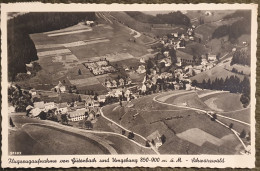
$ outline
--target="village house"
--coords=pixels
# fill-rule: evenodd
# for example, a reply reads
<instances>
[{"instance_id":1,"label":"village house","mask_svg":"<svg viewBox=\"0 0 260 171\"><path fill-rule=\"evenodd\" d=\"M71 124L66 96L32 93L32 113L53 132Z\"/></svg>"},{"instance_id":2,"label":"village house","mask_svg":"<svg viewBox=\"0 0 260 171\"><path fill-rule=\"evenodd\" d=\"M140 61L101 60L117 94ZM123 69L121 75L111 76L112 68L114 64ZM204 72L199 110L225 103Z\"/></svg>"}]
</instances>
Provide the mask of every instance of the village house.
<instances>
[{"instance_id":1,"label":"village house","mask_svg":"<svg viewBox=\"0 0 260 171\"><path fill-rule=\"evenodd\" d=\"M87 114L87 112L85 108L80 108L82 109L73 110L75 111L70 111L68 117L70 121L78 121L82 120L87 117L88 117Z\"/></svg>"},{"instance_id":2,"label":"village house","mask_svg":"<svg viewBox=\"0 0 260 171\"><path fill-rule=\"evenodd\" d=\"M161 135L160 135L158 130L157 130L151 134L147 137L147 141L148 139L151 143L152 141L152 143L156 148L160 148L158 147L162 146L162 144Z\"/></svg>"},{"instance_id":3,"label":"village house","mask_svg":"<svg viewBox=\"0 0 260 171\"><path fill-rule=\"evenodd\" d=\"M57 108L57 107L54 102L49 102L44 104L45 111L47 111Z\"/></svg>"},{"instance_id":4,"label":"village house","mask_svg":"<svg viewBox=\"0 0 260 171\"><path fill-rule=\"evenodd\" d=\"M117 87L117 85L118 85L116 80L112 80L112 87Z\"/></svg>"},{"instance_id":5,"label":"village house","mask_svg":"<svg viewBox=\"0 0 260 171\"><path fill-rule=\"evenodd\" d=\"M89 20L85 21L85 24L89 26L93 26L94 25L94 21L87 21Z\"/></svg>"},{"instance_id":6,"label":"village house","mask_svg":"<svg viewBox=\"0 0 260 171\"><path fill-rule=\"evenodd\" d=\"M214 67L214 64L210 63L208 63L206 67L207 71L208 70Z\"/></svg>"},{"instance_id":7,"label":"village house","mask_svg":"<svg viewBox=\"0 0 260 171\"><path fill-rule=\"evenodd\" d=\"M124 86L124 79L120 78L119 80L119 84L120 86Z\"/></svg>"},{"instance_id":8,"label":"village house","mask_svg":"<svg viewBox=\"0 0 260 171\"><path fill-rule=\"evenodd\" d=\"M128 102L130 99L131 91L127 89L126 89L124 93L124 94L127 99Z\"/></svg>"},{"instance_id":9,"label":"village house","mask_svg":"<svg viewBox=\"0 0 260 171\"><path fill-rule=\"evenodd\" d=\"M208 60L211 61L216 61L217 60L216 55L210 54L208 56Z\"/></svg>"},{"instance_id":10,"label":"village house","mask_svg":"<svg viewBox=\"0 0 260 171\"><path fill-rule=\"evenodd\" d=\"M143 84L141 88L142 93L143 92L146 92L147 88L145 84Z\"/></svg>"},{"instance_id":11,"label":"village house","mask_svg":"<svg viewBox=\"0 0 260 171\"><path fill-rule=\"evenodd\" d=\"M132 81L128 76L126 79L126 85L130 85L132 82Z\"/></svg>"},{"instance_id":12,"label":"village house","mask_svg":"<svg viewBox=\"0 0 260 171\"><path fill-rule=\"evenodd\" d=\"M208 64L208 62L206 58L202 58L201 65L205 65L204 66Z\"/></svg>"},{"instance_id":13,"label":"village house","mask_svg":"<svg viewBox=\"0 0 260 171\"><path fill-rule=\"evenodd\" d=\"M85 107L94 107L94 101L89 95L85 100Z\"/></svg>"},{"instance_id":14,"label":"village house","mask_svg":"<svg viewBox=\"0 0 260 171\"><path fill-rule=\"evenodd\" d=\"M98 101L101 103L105 103L106 97L105 95L99 95L98 97Z\"/></svg>"},{"instance_id":15,"label":"village house","mask_svg":"<svg viewBox=\"0 0 260 171\"><path fill-rule=\"evenodd\" d=\"M169 56L169 51L165 51L164 53L163 51L164 56L168 58Z\"/></svg>"},{"instance_id":16,"label":"village house","mask_svg":"<svg viewBox=\"0 0 260 171\"><path fill-rule=\"evenodd\" d=\"M59 93L64 93L66 91L66 87L59 81L58 85L53 88Z\"/></svg>"},{"instance_id":17,"label":"village house","mask_svg":"<svg viewBox=\"0 0 260 171\"><path fill-rule=\"evenodd\" d=\"M60 103L58 104L57 105L57 110L54 112L57 114L66 114L68 111L68 104L66 103Z\"/></svg>"},{"instance_id":18,"label":"village house","mask_svg":"<svg viewBox=\"0 0 260 171\"><path fill-rule=\"evenodd\" d=\"M31 89L30 91L29 89L29 93L33 96L36 96L37 95L37 91L35 89Z\"/></svg>"},{"instance_id":19,"label":"village house","mask_svg":"<svg viewBox=\"0 0 260 171\"><path fill-rule=\"evenodd\" d=\"M109 88L113 87L112 86L112 83L108 80L105 82L105 86Z\"/></svg>"},{"instance_id":20,"label":"village house","mask_svg":"<svg viewBox=\"0 0 260 171\"><path fill-rule=\"evenodd\" d=\"M145 63L145 61L143 57L140 58L140 63Z\"/></svg>"},{"instance_id":21,"label":"village house","mask_svg":"<svg viewBox=\"0 0 260 171\"><path fill-rule=\"evenodd\" d=\"M146 72L145 66L144 65L140 65L136 71L137 71L137 73L141 74Z\"/></svg>"},{"instance_id":22,"label":"village house","mask_svg":"<svg viewBox=\"0 0 260 171\"><path fill-rule=\"evenodd\" d=\"M44 110L36 107L34 107L30 112L30 114L34 117L40 116L38 115Z\"/></svg>"},{"instance_id":23,"label":"village house","mask_svg":"<svg viewBox=\"0 0 260 171\"><path fill-rule=\"evenodd\" d=\"M159 62L161 63L165 63L166 68L167 67L171 65L172 64L171 59L167 58L163 59Z\"/></svg>"}]
</instances>

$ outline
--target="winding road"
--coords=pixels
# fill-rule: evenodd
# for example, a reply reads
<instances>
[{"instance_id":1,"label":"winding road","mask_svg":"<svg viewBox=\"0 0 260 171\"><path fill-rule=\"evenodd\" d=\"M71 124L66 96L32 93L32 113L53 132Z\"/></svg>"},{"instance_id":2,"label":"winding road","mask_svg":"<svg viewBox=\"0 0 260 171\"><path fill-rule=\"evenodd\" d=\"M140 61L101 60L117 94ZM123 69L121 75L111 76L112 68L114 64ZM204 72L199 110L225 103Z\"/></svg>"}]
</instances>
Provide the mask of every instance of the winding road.
<instances>
[{"instance_id":1,"label":"winding road","mask_svg":"<svg viewBox=\"0 0 260 171\"><path fill-rule=\"evenodd\" d=\"M213 116L208 113L208 111L192 107L187 106L183 106L171 104L159 101L158 99L157 101L157 97L161 95L158 95L154 97L153 100L158 103L171 106L183 108L197 111L201 112L208 115L209 117L213 118ZM242 140L239 136L240 134L238 132L231 128L232 129L230 129L228 125L225 124L217 119L215 119L216 122L231 130L234 133L239 140L243 146L246 151L247 149L247 148L243 141ZM217 115L217 116L232 120L246 125L249 126L251 125L247 123L236 119L231 118L218 114ZM183 94L187 94L187 92L184 92L182 93L167 95L168 98L178 95ZM167 99L163 99L164 101Z\"/></svg>"}]
</instances>

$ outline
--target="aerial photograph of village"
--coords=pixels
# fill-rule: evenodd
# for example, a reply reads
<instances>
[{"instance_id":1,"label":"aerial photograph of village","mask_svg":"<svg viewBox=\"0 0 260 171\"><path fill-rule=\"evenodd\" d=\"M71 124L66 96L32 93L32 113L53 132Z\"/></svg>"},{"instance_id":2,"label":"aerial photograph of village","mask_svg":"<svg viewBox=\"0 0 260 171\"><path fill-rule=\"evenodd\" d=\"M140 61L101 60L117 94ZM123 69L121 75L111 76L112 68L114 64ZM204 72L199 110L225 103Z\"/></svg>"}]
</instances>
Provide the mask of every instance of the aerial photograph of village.
<instances>
[{"instance_id":1,"label":"aerial photograph of village","mask_svg":"<svg viewBox=\"0 0 260 171\"><path fill-rule=\"evenodd\" d=\"M213 155L251 155L251 108L250 104L251 56L251 10L206 10L168 11L143 11L57 12L16 12L8 13L7 30L8 86L8 151L10 155L52 155L151 154L160 155L169 154L192 155L206 154Z\"/></svg>"}]
</instances>

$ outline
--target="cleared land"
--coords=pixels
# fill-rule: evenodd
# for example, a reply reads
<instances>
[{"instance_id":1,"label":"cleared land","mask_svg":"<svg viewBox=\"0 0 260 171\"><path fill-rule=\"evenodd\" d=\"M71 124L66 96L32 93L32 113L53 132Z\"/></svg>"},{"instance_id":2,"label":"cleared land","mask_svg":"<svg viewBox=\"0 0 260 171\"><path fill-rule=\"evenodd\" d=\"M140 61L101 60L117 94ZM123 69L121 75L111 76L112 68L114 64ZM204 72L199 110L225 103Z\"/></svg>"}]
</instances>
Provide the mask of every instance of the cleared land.
<instances>
[{"instance_id":1,"label":"cleared land","mask_svg":"<svg viewBox=\"0 0 260 171\"><path fill-rule=\"evenodd\" d=\"M106 116L125 127L145 137L147 137L155 131L159 131L160 135L166 135L166 141L159 149L160 154L234 154L238 154L241 148L240 142L230 130L213 121L207 116L204 114L196 112L192 110L185 109L168 105L164 105L153 101L153 98L159 94L153 94L155 95L146 96L136 99L131 102L134 106L130 108L128 107L121 107L117 104L109 105L103 108L103 112ZM194 130L198 133L199 131L201 139L195 142L190 141L194 135L192 132ZM157 97L162 100L163 96L168 97L163 99L166 102L173 97L168 96L170 92L166 92ZM184 99L192 98L187 95L192 95L194 98L194 93L183 94ZM177 94L182 91L172 91L170 93ZM177 99L181 99L181 95L176 95Z\"/></svg>"},{"instance_id":2,"label":"cleared land","mask_svg":"<svg viewBox=\"0 0 260 171\"><path fill-rule=\"evenodd\" d=\"M24 87L34 87L37 89L49 90L55 86L60 81L65 80L66 84L73 84L79 87L80 91L87 90L93 90L97 87L97 93L102 94L107 92L106 88L102 86L102 79L97 78L83 67L81 64L89 61L96 61L105 58L110 61L114 65L121 65L126 62L128 67L136 65L140 57L150 53L144 43L153 39L141 34L138 35L124 25L117 22L106 22L104 20L108 21L109 17L111 21L111 17L107 14L102 14L102 17L98 19L98 22L103 24L99 24L93 27L90 27L83 24L79 24L74 26L59 30L49 32L33 34L30 36L34 42L37 50L39 59L38 61L42 68L42 70L37 73L37 75L29 80L19 82ZM81 70L81 75L77 74L79 69ZM135 35L136 41L131 41ZM107 75L112 77L114 75L112 74Z\"/></svg>"}]
</instances>

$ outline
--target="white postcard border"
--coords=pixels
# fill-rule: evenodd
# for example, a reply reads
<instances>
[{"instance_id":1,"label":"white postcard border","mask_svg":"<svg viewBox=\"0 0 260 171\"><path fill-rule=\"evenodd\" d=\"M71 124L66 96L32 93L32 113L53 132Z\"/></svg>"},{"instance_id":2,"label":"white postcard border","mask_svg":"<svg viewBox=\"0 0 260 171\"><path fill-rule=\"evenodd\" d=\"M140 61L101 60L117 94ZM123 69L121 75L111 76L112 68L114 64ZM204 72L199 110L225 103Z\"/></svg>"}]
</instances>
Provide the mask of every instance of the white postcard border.
<instances>
[{"instance_id":1,"label":"white postcard border","mask_svg":"<svg viewBox=\"0 0 260 171\"><path fill-rule=\"evenodd\" d=\"M19 167L27 168L44 167L66 168L69 167L159 167L198 167L221 168L229 167L234 168L251 168L255 167L255 108L256 100L255 96L256 90L256 54L257 32L257 4L173 4L109 4L111 5L103 4L53 4L31 3L17 3L15 4L1 4L1 8L2 52L2 58L1 62L2 68L2 115L2 167L14 168ZM251 41L251 102L251 134L252 150L250 155L171 155L110 155L59 155L12 156L8 156L8 128L7 89L8 85L7 76L7 15L8 12L41 12L62 11L66 11L70 12L75 11L139 11L137 10L146 11L153 11L178 9L179 10L202 10L203 5L203 9L214 10L243 9L247 9L252 10ZM223 158L224 162L215 163L203 162L192 162L193 158L215 160ZM74 158L86 159L87 158L91 159L95 158L97 162L85 162L73 164L71 160ZM160 157L160 161L167 160L168 162L139 162L141 157L152 159ZM113 162L113 157L120 159L137 159L138 163L132 162ZM13 159L15 159L12 161L25 160L31 161L31 163L9 163ZM107 159L108 157L110 162L104 163L98 162L101 159ZM57 160L57 163L49 163L45 160ZM62 160L68 160L70 163L58 163ZM36 163L41 161L40 160L47 162L48 163ZM183 162L177 162L180 157ZM170 162L171 158L175 160L175 162ZM32 160L36 160L34 164Z\"/></svg>"}]
</instances>

